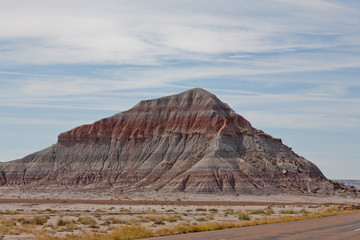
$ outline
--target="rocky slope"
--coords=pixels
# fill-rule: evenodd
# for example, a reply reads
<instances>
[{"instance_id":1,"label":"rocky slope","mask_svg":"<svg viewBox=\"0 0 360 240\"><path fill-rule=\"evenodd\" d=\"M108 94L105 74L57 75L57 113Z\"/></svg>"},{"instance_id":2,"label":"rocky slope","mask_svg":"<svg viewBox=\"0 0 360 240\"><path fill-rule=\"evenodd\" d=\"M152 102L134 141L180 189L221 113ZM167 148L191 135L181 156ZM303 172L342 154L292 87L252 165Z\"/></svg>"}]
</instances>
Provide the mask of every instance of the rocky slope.
<instances>
[{"instance_id":1,"label":"rocky slope","mask_svg":"<svg viewBox=\"0 0 360 240\"><path fill-rule=\"evenodd\" d=\"M248 121L236 113L214 95L202 89L193 89L179 94L152 100L142 101L129 110L98 121L92 124L81 126L60 134L57 143L50 147L17 160L0 164L0 184L2 188L18 186L40 187L63 186L84 188L109 187L121 191L135 189L147 189L153 191L178 191L196 193L252 194L283 193L333 193L349 191L347 187L329 181L314 164L296 154L280 140L252 127Z\"/></svg>"},{"instance_id":2,"label":"rocky slope","mask_svg":"<svg viewBox=\"0 0 360 240\"><path fill-rule=\"evenodd\" d=\"M337 179L332 181L337 182L338 182L345 185L349 187L351 187L355 188L360 189L360 180L356 180L342 179Z\"/></svg>"}]
</instances>

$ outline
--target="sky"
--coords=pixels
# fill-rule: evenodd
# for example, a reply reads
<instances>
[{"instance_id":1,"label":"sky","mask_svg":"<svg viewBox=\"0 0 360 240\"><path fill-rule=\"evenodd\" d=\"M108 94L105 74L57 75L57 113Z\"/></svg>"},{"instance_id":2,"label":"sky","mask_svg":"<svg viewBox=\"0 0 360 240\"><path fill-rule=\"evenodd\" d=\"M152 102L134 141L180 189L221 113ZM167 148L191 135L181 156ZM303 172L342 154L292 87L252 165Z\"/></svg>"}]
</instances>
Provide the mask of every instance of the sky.
<instances>
[{"instance_id":1,"label":"sky","mask_svg":"<svg viewBox=\"0 0 360 240\"><path fill-rule=\"evenodd\" d=\"M140 101L178 93L198 86L215 94L237 112L251 122L253 126L279 138L297 153L316 164L329 179L360 179L360 0L255 0L251 1L237 0L198 1L135 0L131 1L107 0L64 0L60 1L50 0L0 0L0 162L17 159L56 143L58 134L83 124L87 124L128 109Z\"/></svg>"}]
</instances>

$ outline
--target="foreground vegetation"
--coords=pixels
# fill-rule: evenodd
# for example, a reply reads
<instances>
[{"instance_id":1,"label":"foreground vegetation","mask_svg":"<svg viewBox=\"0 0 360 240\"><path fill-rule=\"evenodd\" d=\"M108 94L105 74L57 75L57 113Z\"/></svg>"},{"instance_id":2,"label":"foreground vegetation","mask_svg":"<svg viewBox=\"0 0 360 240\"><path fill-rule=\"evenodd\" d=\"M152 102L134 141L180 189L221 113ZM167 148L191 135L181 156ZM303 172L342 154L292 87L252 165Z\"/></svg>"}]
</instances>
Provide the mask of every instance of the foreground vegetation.
<instances>
[{"instance_id":1,"label":"foreground vegetation","mask_svg":"<svg viewBox=\"0 0 360 240\"><path fill-rule=\"evenodd\" d=\"M334 205L332 206L314 206L297 210L290 208L286 208L274 210L273 208L235 210L231 208L226 208L221 210L213 208L209 209L203 208L187 209L180 213L173 209L165 209L163 206L162 211L148 208L146 211L137 212L131 209L123 209L117 214L111 213L98 209L92 211L88 210L80 212L76 211L72 212L68 210L63 212L50 209L42 211L34 211L33 216L23 213L21 210L17 211L0 212L0 231L4 236L0 235L0 240L6 235L24 235L29 236L29 239L50 240L93 240L97 239L112 240L133 239L195 232L208 231L273 223L277 223L310 219L349 213L360 211L359 206L353 205ZM118 215L123 215L123 219ZM229 219L225 222L223 219Z\"/></svg>"}]
</instances>

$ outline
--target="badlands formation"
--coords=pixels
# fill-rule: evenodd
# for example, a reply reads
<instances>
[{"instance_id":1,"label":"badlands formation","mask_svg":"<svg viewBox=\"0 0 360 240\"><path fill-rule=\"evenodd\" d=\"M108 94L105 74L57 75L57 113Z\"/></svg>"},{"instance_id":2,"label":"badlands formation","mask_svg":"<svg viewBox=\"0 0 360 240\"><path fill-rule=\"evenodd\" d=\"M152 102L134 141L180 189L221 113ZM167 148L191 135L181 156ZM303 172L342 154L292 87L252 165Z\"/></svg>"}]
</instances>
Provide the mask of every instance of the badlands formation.
<instances>
[{"instance_id":1,"label":"badlands formation","mask_svg":"<svg viewBox=\"0 0 360 240\"><path fill-rule=\"evenodd\" d=\"M33 153L23 158L9 162L0 163L0 190L16 188L35 189L71 188L76 189L109 189L120 192L145 191L160 193L174 193L179 192L188 194L243 195L291 194L302 195L347 194L356 195L356 190L328 180L314 164L295 153L278 139L256 129L244 118L236 113L226 104L221 101L214 95L202 89L192 89L179 94L141 102L129 110L98 121L92 124L80 126L59 135L57 143L41 151Z\"/></svg>"}]
</instances>

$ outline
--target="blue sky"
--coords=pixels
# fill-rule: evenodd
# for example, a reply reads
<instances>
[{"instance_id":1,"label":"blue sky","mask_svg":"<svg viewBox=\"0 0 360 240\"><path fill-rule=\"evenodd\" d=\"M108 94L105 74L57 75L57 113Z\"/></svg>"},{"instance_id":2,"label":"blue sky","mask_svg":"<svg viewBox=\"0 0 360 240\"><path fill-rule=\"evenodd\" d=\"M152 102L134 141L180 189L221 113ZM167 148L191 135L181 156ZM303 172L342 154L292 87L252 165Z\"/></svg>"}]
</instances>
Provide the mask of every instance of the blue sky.
<instances>
[{"instance_id":1,"label":"blue sky","mask_svg":"<svg viewBox=\"0 0 360 240\"><path fill-rule=\"evenodd\" d=\"M10 161L42 149L56 142L59 133L85 123L89 123L128 109L141 100L155 98L180 92L195 87L205 88L230 105L235 111L249 120L255 127L281 139L296 152L318 165L328 178L345 178L360 179L360 1L311 0L215 1L114 1L96 1L92 0L64 1L13 1L0 0L0 161Z\"/></svg>"}]
</instances>

